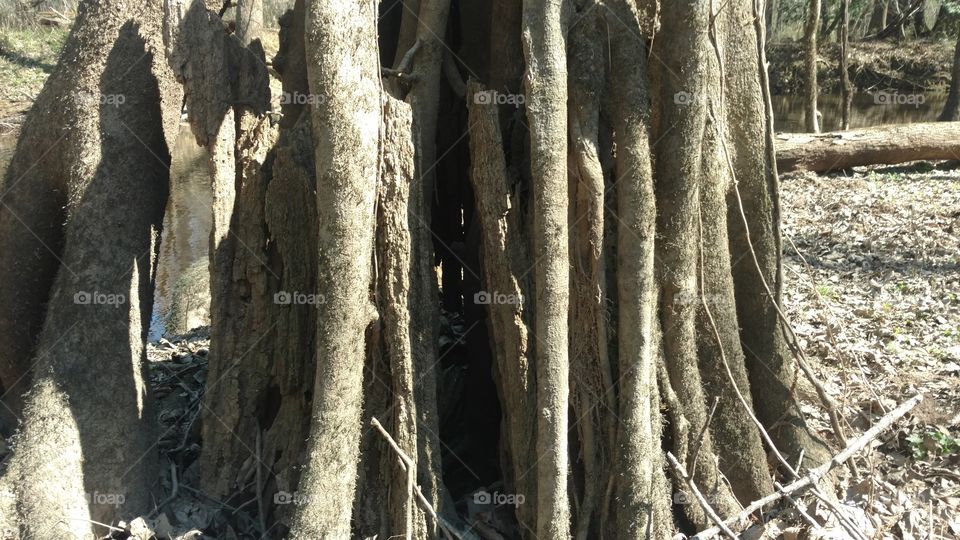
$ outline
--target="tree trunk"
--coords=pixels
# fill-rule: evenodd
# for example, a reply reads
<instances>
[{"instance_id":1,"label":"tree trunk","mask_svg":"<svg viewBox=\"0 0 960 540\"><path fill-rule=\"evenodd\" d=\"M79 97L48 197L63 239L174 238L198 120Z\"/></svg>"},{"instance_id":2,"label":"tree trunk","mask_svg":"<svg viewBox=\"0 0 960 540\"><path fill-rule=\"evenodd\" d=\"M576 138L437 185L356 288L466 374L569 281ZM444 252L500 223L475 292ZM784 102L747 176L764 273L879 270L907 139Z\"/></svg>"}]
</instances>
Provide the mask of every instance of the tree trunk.
<instances>
[{"instance_id":1,"label":"tree trunk","mask_svg":"<svg viewBox=\"0 0 960 540\"><path fill-rule=\"evenodd\" d=\"M790 462L820 463L830 451L808 430L794 394L796 374L780 306L783 283L777 170L760 0L683 4L650 1L490 2L467 6L436 0L384 4L380 12L405 11L378 24L375 3L300 0L281 20L280 51L272 63L283 84L282 116L267 115L266 59L255 39L245 48L201 0L183 13L168 3L166 58L185 88L192 131L207 153L214 197L211 242L212 341L202 417L201 488L260 523L263 536L318 538L457 537L474 538L459 520L452 496L474 496L469 512L475 514L487 488L496 492L497 513L515 511L517 535L527 538L663 538L712 524L680 473L666 474L665 449L675 454L714 508L725 516L774 489L765 451L780 450ZM85 4L64 58L41 98L16 157L0 207L0 246L23 256L0 261L0 277L35 280L19 288L0 285L2 337L40 361L9 475L28 536L47 525L74 533L90 532L92 519L108 521L150 512L155 496L149 394L140 375L157 225L163 208L167 146L182 103L161 61L132 61L159 49L159 7ZM123 310L70 302L85 287L128 294ZM118 89L136 109L82 103L71 92ZM907 144L958 140L954 123L942 123ZM0 376L12 389L28 365L4 355ZM820 155L870 139L853 133L820 151ZM115 509L97 503L109 495L123 494L128 505ZM298 505L272 505L280 491L293 496ZM392 444L368 425L377 418ZM485 320L490 328L468 337L474 325ZM463 88L460 71L475 78ZM518 504L498 505L505 494Z\"/></svg>"},{"instance_id":2,"label":"tree trunk","mask_svg":"<svg viewBox=\"0 0 960 540\"><path fill-rule=\"evenodd\" d=\"M237 0L236 15L236 36L243 46L248 46L252 41L260 39L263 29L264 22L263 17L263 0Z\"/></svg>"},{"instance_id":3,"label":"tree trunk","mask_svg":"<svg viewBox=\"0 0 960 540\"><path fill-rule=\"evenodd\" d=\"M955 46L951 75L950 87L948 95L942 111L938 118L939 121L949 121L951 122L960 121L960 33Z\"/></svg>"},{"instance_id":4,"label":"tree trunk","mask_svg":"<svg viewBox=\"0 0 960 540\"><path fill-rule=\"evenodd\" d=\"M657 458L661 435L656 369L659 342L653 338L658 331L654 238L656 222L656 205L648 135L650 124L647 70L647 46L637 37L642 35L637 13L629 1L617 0L609 4L606 21L610 34L610 111L617 148L616 163L617 234L616 265L618 309L617 371L620 377L619 421L616 425L616 459L612 464L618 472L610 476L614 487L613 520L605 526L610 537L645 538L648 530L658 531L655 536L664 535L670 525L667 521L669 496L662 459Z\"/></svg>"},{"instance_id":5,"label":"tree trunk","mask_svg":"<svg viewBox=\"0 0 960 540\"><path fill-rule=\"evenodd\" d=\"M841 130L849 130L852 99L852 87L849 75L849 50L850 0L841 0L841 21L840 32L841 54L840 71L841 69L841 87L842 109Z\"/></svg>"},{"instance_id":6,"label":"tree trunk","mask_svg":"<svg viewBox=\"0 0 960 540\"><path fill-rule=\"evenodd\" d=\"M533 182L533 223L532 240L536 264L534 272L534 307L536 314L533 334L537 343L535 351L537 422L537 537L559 539L570 537L570 514L567 490L568 448L569 359L568 354L569 260L567 172L567 77L565 57L566 35L561 10L563 3L540 0L524 0L523 5L523 34L527 71L525 80L528 124L530 128L530 163Z\"/></svg>"},{"instance_id":7,"label":"tree trunk","mask_svg":"<svg viewBox=\"0 0 960 540\"><path fill-rule=\"evenodd\" d=\"M960 122L943 122L869 127L844 132L826 133L817 135L803 134L777 134L777 162L782 171L806 170L820 172L874 164L893 164L923 160L953 160L960 156Z\"/></svg>"},{"instance_id":8,"label":"tree trunk","mask_svg":"<svg viewBox=\"0 0 960 540\"><path fill-rule=\"evenodd\" d=\"M821 8L821 0L809 0L807 13L804 39L805 55L805 74L806 72L804 97L805 103L805 127L808 132L819 133L820 129L820 122L818 104L817 57L817 31Z\"/></svg>"},{"instance_id":9,"label":"tree trunk","mask_svg":"<svg viewBox=\"0 0 960 540\"><path fill-rule=\"evenodd\" d=\"M324 301L318 306L316 348L317 367L307 464L298 489L307 499L297 510L292 533L302 538L349 538L359 446L366 329L375 316L369 297L376 183L380 153L381 101L374 5L337 0L319 0L307 4L306 39L308 78L312 95L323 96L311 110L316 158L318 237L317 295Z\"/></svg>"},{"instance_id":10,"label":"tree trunk","mask_svg":"<svg viewBox=\"0 0 960 540\"><path fill-rule=\"evenodd\" d=\"M35 369L10 470L14 481L21 532L24 537L82 537L93 533L92 521L105 523L151 511L156 489L155 413L144 370L146 338L152 307L155 260L168 186L169 142L175 137L180 93L165 60L160 5L105 2L84 2L62 56L76 61L61 63L38 98L9 170L2 212L3 249L22 249L24 269L38 272L22 295L13 298L31 314L27 322L44 319L34 356ZM21 339L35 330L28 323ZM106 434L122 434L122 442Z\"/></svg>"}]
</instances>

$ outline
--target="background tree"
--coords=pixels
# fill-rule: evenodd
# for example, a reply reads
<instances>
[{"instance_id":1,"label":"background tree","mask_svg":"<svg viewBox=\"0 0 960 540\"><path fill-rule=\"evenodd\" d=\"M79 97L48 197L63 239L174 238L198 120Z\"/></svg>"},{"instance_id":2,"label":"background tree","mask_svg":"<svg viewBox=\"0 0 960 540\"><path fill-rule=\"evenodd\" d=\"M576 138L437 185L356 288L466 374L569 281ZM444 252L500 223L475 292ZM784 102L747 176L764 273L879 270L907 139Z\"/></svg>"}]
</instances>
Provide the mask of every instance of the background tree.
<instances>
[{"instance_id":1,"label":"background tree","mask_svg":"<svg viewBox=\"0 0 960 540\"><path fill-rule=\"evenodd\" d=\"M804 88L805 110L805 127L808 132L819 133L820 129L820 122L818 105L817 59L818 51L818 44L817 34L819 25L821 6L821 0L809 0L807 13L804 39L805 55L805 84Z\"/></svg>"}]
</instances>

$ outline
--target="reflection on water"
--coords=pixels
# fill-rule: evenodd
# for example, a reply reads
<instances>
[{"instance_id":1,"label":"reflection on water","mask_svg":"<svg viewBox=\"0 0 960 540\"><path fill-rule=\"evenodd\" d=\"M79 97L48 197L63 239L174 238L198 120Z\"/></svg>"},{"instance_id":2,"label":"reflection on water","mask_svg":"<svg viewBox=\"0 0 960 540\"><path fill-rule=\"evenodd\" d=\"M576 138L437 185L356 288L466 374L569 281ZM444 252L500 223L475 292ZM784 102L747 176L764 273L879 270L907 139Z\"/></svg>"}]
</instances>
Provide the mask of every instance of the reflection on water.
<instances>
[{"instance_id":1,"label":"reflection on water","mask_svg":"<svg viewBox=\"0 0 960 540\"><path fill-rule=\"evenodd\" d=\"M163 225L161 249L157 272L154 312L150 328L150 337L153 341L168 332L173 333L183 332L197 326L209 324L209 297L207 256L211 219L212 195L210 189L205 151L197 145L188 127L183 125L172 152L171 188ZM0 179L3 179L16 144L16 134L0 135Z\"/></svg>"},{"instance_id":2,"label":"reflection on water","mask_svg":"<svg viewBox=\"0 0 960 540\"><path fill-rule=\"evenodd\" d=\"M935 121L943 107L946 95L942 93L913 94L879 92L874 94L864 93L855 94L852 101L850 127L857 128L888 124L906 124L920 122ZM775 129L779 132L804 132L805 110L802 95L779 95L771 98L775 120ZM820 95L817 106L822 114L821 131L839 131L842 113L840 95Z\"/></svg>"},{"instance_id":3,"label":"reflection on water","mask_svg":"<svg viewBox=\"0 0 960 540\"><path fill-rule=\"evenodd\" d=\"M209 278L207 260L211 219L212 195L209 180L206 153L196 142L187 125L182 125L172 152L171 177L171 190L164 219L160 255L157 272L154 312L150 330L150 339L157 339L166 333L176 334L209 323Z\"/></svg>"}]
</instances>

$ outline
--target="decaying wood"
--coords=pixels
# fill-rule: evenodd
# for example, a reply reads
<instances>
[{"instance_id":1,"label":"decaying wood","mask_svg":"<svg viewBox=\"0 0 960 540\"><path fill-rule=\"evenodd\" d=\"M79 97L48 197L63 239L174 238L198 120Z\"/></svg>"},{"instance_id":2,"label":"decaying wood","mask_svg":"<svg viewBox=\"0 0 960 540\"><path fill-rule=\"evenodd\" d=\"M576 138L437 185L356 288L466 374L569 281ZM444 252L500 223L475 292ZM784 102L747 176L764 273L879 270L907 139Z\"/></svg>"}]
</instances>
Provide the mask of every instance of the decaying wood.
<instances>
[{"instance_id":1,"label":"decaying wood","mask_svg":"<svg viewBox=\"0 0 960 540\"><path fill-rule=\"evenodd\" d=\"M785 133L776 135L777 159L778 168L782 172L803 170L822 172L858 166L881 164L894 164L922 160L960 160L960 122L935 122L871 127L847 131L818 134L793 134Z\"/></svg>"}]
</instances>

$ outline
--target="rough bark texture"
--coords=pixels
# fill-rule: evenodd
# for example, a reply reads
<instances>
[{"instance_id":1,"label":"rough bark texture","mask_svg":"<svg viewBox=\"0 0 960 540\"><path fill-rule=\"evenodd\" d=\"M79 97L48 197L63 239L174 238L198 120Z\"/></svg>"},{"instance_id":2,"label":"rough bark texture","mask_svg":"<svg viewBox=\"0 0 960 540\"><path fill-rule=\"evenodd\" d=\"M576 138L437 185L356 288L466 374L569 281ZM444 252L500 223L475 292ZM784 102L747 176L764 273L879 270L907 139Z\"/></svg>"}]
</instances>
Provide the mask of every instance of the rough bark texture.
<instances>
[{"instance_id":1,"label":"rough bark texture","mask_svg":"<svg viewBox=\"0 0 960 540\"><path fill-rule=\"evenodd\" d=\"M571 463L579 474L582 496L576 521L575 538L587 538L606 485L611 463L615 421L604 411L615 410L608 342L606 275L604 247L605 192L604 177L599 155L600 104L606 66L602 48L600 11L593 2L582 2L577 8L569 38L568 67L570 73L568 113L569 119L570 157L571 289L570 321L578 321L570 327L570 364L571 404L580 447L580 456L571 455Z\"/></svg>"},{"instance_id":2,"label":"rough bark texture","mask_svg":"<svg viewBox=\"0 0 960 540\"><path fill-rule=\"evenodd\" d=\"M569 264L567 169L567 92L565 3L561 0L524 0L523 5L523 39L527 70L525 76L527 118L530 131L530 159L533 200L534 303L536 315L533 334L536 344L537 464L537 537L559 539L569 537L570 513L567 489L568 453L569 355L568 346Z\"/></svg>"},{"instance_id":3,"label":"rough bark texture","mask_svg":"<svg viewBox=\"0 0 960 540\"><path fill-rule=\"evenodd\" d=\"M732 268L741 341L745 356L756 414L780 450L794 463L803 449L808 465L828 458L828 449L807 427L792 389L796 383L797 372L778 313L783 282L778 172L774 155L773 118L762 44L764 39L762 26L757 25L749 40L727 48L730 78L727 85L728 111L739 111L731 116L731 161L736 180L732 196L728 196L728 232L731 252L734 256ZM755 1L752 13L747 5L739 4L740 11L728 23L735 26L737 18L757 14L760 8Z\"/></svg>"},{"instance_id":4,"label":"rough bark texture","mask_svg":"<svg viewBox=\"0 0 960 540\"><path fill-rule=\"evenodd\" d=\"M436 505L439 482L438 426L436 422L435 355L431 355L433 331L416 323L433 306L425 305L415 293L423 287L422 274L417 271L425 266L421 246L414 242L415 238L423 238L420 218L416 214L420 193L416 191L411 108L405 103L386 96L384 108L384 140L392 142L385 148L378 189L377 222L378 302L382 321L383 352L390 370L389 378L375 378L391 395L390 417L382 421L392 421L393 438L414 464L413 481L426 493L432 495L431 504ZM387 459L386 477L391 478L388 535L399 535L408 531L411 538L429 538L436 534L433 521L427 519L408 483L409 472L400 467L396 459Z\"/></svg>"},{"instance_id":5,"label":"rough bark texture","mask_svg":"<svg viewBox=\"0 0 960 540\"><path fill-rule=\"evenodd\" d=\"M654 337L660 326L656 318L657 288L655 275L654 240L656 211L648 134L650 127L646 44L642 41L638 16L630 3L618 0L610 3L606 17L610 35L609 116L613 121L617 150L615 171L617 246L616 264L618 312L618 368L620 391L619 416L617 424L613 484L612 520L605 530L610 534L625 538L645 538L649 529L656 538L669 533L668 506L669 494L664 492L663 461L658 457L661 426L657 404L656 367L658 344Z\"/></svg>"},{"instance_id":6,"label":"rough bark texture","mask_svg":"<svg viewBox=\"0 0 960 540\"><path fill-rule=\"evenodd\" d=\"M841 132L817 134L777 134L776 139L778 168L784 172L806 170L820 172L874 164L892 164L922 160L955 160L960 156L960 122L942 122L870 127Z\"/></svg>"},{"instance_id":7,"label":"rough bark texture","mask_svg":"<svg viewBox=\"0 0 960 540\"><path fill-rule=\"evenodd\" d=\"M317 368L307 465L299 486L306 499L298 508L292 534L306 538L347 538L349 534L360 438L363 367L365 355L365 330L375 314L369 296L373 239L375 189L380 151L381 105L374 4L338 0L321 0L307 4L306 35L307 65L311 93L322 97L312 111L317 176L318 241L317 292L325 301L318 307L316 347Z\"/></svg>"},{"instance_id":8,"label":"rough bark texture","mask_svg":"<svg viewBox=\"0 0 960 540\"><path fill-rule=\"evenodd\" d=\"M75 27L64 48L62 61L39 96L8 174L17 175L6 183L2 211L4 248L23 249L18 270L36 270L24 294L12 299L30 311L34 321L46 314L35 355L23 350L36 365L9 474L13 476L22 536L35 539L92 534L92 521L108 522L150 511L156 474L154 411L144 372L144 345L152 307L155 254L168 189L169 141L174 140L180 96L163 54L160 3L89 2L82 4ZM47 302L44 282L54 277ZM123 433L123 445L119 443L107 433Z\"/></svg>"},{"instance_id":9,"label":"rough bark texture","mask_svg":"<svg viewBox=\"0 0 960 540\"><path fill-rule=\"evenodd\" d=\"M530 338L531 313L530 296L531 285L527 277L531 263L517 200L510 190L511 183L505 161L496 105L474 98L480 92L487 92L475 83L468 86L467 92L470 115L471 182L473 186L481 229L484 282L489 291L524 301L487 304L499 393L504 409L503 439L506 443L506 458L503 467L508 489L525 496L525 504L517 507L517 518L525 532L535 531L536 476L529 473L528 463L534 458L536 417L532 412L535 400L535 375L532 363L535 344Z\"/></svg>"},{"instance_id":10,"label":"rough bark texture","mask_svg":"<svg viewBox=\"0 0 960 540\"><path fill-rule=\"evenodd\" d=\"M661 115L656 119L654 133L657 137L655 174L657 199L660 273L663 340L667 377L665 394L676 404L670 414L674 429L673 451L693 474L697 485L722 516L736 508L735 495L746 501L771 488L758 432L740 403L738 394L743 395L747 406L752 406L743 355L739 345L730 274L731 255L726 248L724 197L733 184L728 159L729 146L734 139L724 128L727 110L739 112L737 100L727 103L724 92L731 79L750 78L741 63L731 63L723 52L743 46L725 24L729 17L736 22L745 3L732 2L712 17L706 5L687 10L672 6L663 8L661 36L654 46L664 65L656 71L659 92L654 100ZM698 504L685 504L683 510L694 524L707 525L708 519ZM687 487L675 479L675 487L691 502ZM709 414L713 400L719 400L716 414ZM733 112L729 122L741 122Z\"/></svg>"}]
</instances>

